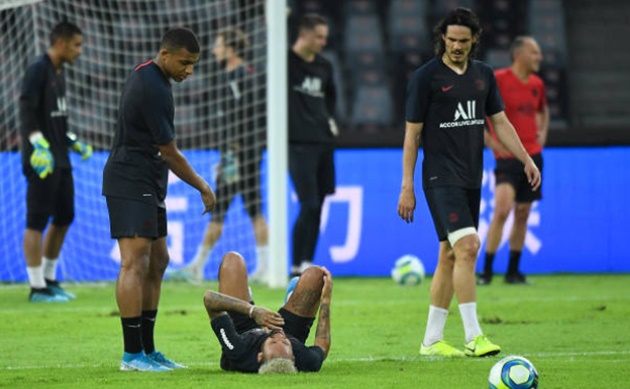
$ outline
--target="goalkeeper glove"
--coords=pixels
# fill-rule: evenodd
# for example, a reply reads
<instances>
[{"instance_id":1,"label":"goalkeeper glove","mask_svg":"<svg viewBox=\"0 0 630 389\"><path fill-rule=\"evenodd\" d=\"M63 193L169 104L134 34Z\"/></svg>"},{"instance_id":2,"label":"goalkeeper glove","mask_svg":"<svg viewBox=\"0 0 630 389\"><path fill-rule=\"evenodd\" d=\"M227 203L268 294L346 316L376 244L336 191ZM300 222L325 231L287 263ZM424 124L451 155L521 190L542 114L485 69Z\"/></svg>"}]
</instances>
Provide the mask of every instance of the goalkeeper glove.
<instances>
[{"instance_id":1,"label":"goalkeeper glove","mask_svg":"<svg viewBox=\"0 0 630 389\"><path fill-rule=\"evenodd\" d=\"M52 154L50 151L50 147L48 142L39 131L29 136L29 140L33 146L34 149L30 157L30 162L32 167L41 179L45 179L47 175L52 174L54 167L54 159Z\"/></svg>"},{"instance_id":2,"label":"goalkeeper glove","mask_svg":"<svg viewBox=\"0 0 630 389\"><path fill-rule=\"evenodd\" d=\"M69 131L66 135L68 142L69 147L74 151L80 154L83 161L88 160L91 156L93 151L92 146L79 140L75 134Z\"/></svg>"}]
</instances>

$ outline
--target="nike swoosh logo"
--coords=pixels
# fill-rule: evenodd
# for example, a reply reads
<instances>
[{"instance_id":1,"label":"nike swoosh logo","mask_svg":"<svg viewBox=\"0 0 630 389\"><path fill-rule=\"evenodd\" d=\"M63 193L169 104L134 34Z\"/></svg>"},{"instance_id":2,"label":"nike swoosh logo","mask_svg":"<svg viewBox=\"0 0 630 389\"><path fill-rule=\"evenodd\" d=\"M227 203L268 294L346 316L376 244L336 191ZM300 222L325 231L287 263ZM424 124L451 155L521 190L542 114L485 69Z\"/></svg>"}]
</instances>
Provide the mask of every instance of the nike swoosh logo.
<instances>
[{"instance_id":1,"label":"nike swoosh logo","mask_svg":"<svg viewBox=\"0 0 630 389\"><path fill-rule=\"evenodd\" d=\"M445 86L441 87L442 92L446 92L453 88L454 86L455 85L451 85L449 86Z\"/></svg>"}]
</instances>

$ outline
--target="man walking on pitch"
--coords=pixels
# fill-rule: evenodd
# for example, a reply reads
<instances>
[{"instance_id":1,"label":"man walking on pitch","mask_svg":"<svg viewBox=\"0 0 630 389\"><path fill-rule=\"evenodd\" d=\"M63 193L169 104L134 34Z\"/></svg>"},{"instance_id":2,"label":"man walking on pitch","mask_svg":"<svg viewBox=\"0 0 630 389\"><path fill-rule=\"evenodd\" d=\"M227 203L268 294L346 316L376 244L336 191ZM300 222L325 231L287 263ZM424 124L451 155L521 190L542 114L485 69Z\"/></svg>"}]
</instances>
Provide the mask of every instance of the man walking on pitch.
<instances>
[{"instance_id":1,"label":"man walking on pitch","mask_svg":"<svg viewBox=\"0 0 630 389\"><path fill-rule=\"evenodd\" d=\"M68 155L68 149L78 152L85 162L92 154L92 147L78 140L75 134L69 132L63 68L64 63L72 63L79 57L83 40L81 31L75 24L65 21L56 25L50 32L50 48L26 69L19 100L21 127L22 160L23 172L27 180L26 206L27 210L23 247L27 265L27 272L31 290L29 296L30 302L66 302L76 297L61 287L56 279L58 259L68 229L74 218L74 187L71 164ZM47 228L44 238L42 232Z\"/></svg>"},{"instance_id":2,"label":"man walking on pitch","mask_svg":"<svg viewBox=\"0 0 630 389\"><path fill-rule=\"evenodd\" d=\"M509 262L505 282L509 284L527 284L526 278L519 270L520 260L527 230L527 222L533 202L542 199L541 187L534 191L530 186L524 173L522 163L518 160L497 141L496 135L491 128L492 134L485 133L486 143L494 152L496 160L495 176L496 180L495 195L495 211L490 225L486 242L486 252L483 270L477 281L478 285L486 285L492 283L494 258L502 239L504 223L514 208L514 220L509 239ZM520 36L515 39L510 48L513 63L511 67L495 71L498 87L506 107L505 112L509 120L513 123L519 137L525 148L541 172L543 168L542 150L546 141L549 122L549 111L546 99L544 81L534 74L540 69L542 58L540 47L532 37Z\"/></svg>"},{"instance_id":3,"label":"man walking on pitch","mask_svg":"<svg viewBox=\"0 0 630 389\"><path fill-rule=\"evenodd\" d=\"M163 36L157 56L153 59L137 66L127 79L121 95L116 132L111 151L103 173L103 193L106 197L109 214L111 237L118 240L121 257L121 264L116 287L116 298L120 312L124 342L124 353L120 366L120 370L166 371L184 366L170 360L156 350L154 342L154 329L160 296L162 279L169 260L166 241L167 233L167 221L165 205L169 169L181 179L199 191L204 205L204 214L212 209L216 201L215 194L205 180L196 173L176 145L174 131L174 106L170 80L181 82L193 74L193 65L198 62L200 49L196 35L188 28L172 28Z\"/></svg>"},{"instance_id":4,"label":"man walking on pitch","mask_svg":"<svg viewBox=\"0 0 630 389\"><path fill-rule=\"evenodd\" d=\"M465 356L481 357L500 353L500 347L492 343L482 332L477 315L475 276L475 263L480 244L477 234L483 162L484 117L489 117L500 141L524 164L524 171L532 188L537 189L540 184L540 173L522 145L505 114L492 69L484 63L472 59L481 34L480 24L475 14L464 8L457 8L449 13L435 28L436 56L417 70L409 81L406 108L406 127L403 154L403 176L398 208L398 215L407 222L412 222L416 203L414 183L414 172L421 138L423 143L423 188L440 243L438 262L431 285L431 300L425 334L420 350L420 355ZM465 354L442 339L449 307L454 294L457 298L465 334Z\"/></svg>"},{"instance_id":5,"label":"man walking on pitch","mask_svg":"<svg viewBox=\"0 0 630 389\"><path fill-rule=\"evenodd\" d=\"M322 207L325 196L335 192L334 138L337 134L337 128L333 116L336 100L336 93L331 64L319 54L326 44L328 33L327 22L320 15L306 14L300 19L298 37L288 55L289 87L288 97L289 103L289 165L290 173L300 205L300 212L293 229L292 254L291 276L299 275L312 264L318 239Z\"/></svg>"},{"instance_id":6,"label":"man walking on pitch","mask_svg":"<svg viewBox=\"0 0 630 389\"><path fill-rule=\"evenodd\" d=\"M268 230L266 221L262 212L262 202L260 190L260 167L264 145L257 137L264 126L263 116L256 104L255 74L252 68L244 62L244 52L249 44L246 36L240 29L228 28L217 33L213 53L215 58L224 68L225 72L218 77L219 117L220 123L219 128L222 144L216 192L218 200L192 263L184 268L167 273L169 278L186 280L197 283L203 280L203 271L211 251L223 232L224 220L230 205L239 192L243 198L245 208L253 224L256 243L257 266L252 278L256 280L265 280L268 257Z\"/></svg>"},{"instance_id":7,"label":"man walking on pitch","mask_svg":"<svg viewBox=\"0 0 630 389\"><path fill-rule=\"evenodd\" d=\"M293 373L297 371L318 372L329 352L331 342L330 331L330 307L333 285L332 276L327 269L317 266L311 266L300 276L297 282L289 285L284 305L276 312L254 305L248 284L245 260L237 252L230 252L224 256L219 269L219 292L207 291L204 296L204 304L211 321L211 325L222 348L220 365L223 370L262 374L277 373ZM305 344L316 315L319 311L313 347Z\"/></svg>"}]
</instances>

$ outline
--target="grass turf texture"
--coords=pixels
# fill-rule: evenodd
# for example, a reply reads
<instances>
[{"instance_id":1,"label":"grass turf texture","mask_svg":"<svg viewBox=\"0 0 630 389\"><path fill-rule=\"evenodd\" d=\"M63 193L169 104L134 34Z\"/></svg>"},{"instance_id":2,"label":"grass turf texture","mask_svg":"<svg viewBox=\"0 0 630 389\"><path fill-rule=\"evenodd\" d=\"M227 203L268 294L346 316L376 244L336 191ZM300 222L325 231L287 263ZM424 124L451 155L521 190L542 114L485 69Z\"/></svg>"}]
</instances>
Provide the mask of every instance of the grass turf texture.
<instances>
[{"instance_id":1,"label":"grass turf texture","mask_svg":"<svg viewBox=\"0 0 630 389\"><path fill-rule=\"evenodd\" d=\"M492 365L502 357L512 354L523 355L532 361L539 371L541 388L630 388L628 377L623 372L630 362L628 319L630 315L630 275L555 275L528 277L536 284L528 286L505 285L500 277L489 287L478 287L479 314L483 331L504 350L498 356L484 359L447 359L420 357L418 353L428 309L430 278L420 286L402 287L385 278L336 278L331 308L332 336L331 352L320 373L291 376L261 376L222 372L218 364L220 350L202 304L202 294L208 287L216 290L217 284L212 282L199 286L169 282L164 283L156 331L156 346L173 360L189 365L189 369L163 373L119 372L118 366L122 353L122 336L114 295L114 285L66 285L79 299L66 304L41 304L27 303L27 285L1 285L0 291L0 386L32 388L140 387L179 388L205 387L226 388L260 387L313 388L487 388L487 376ZM463 331L457 306L453 303L445 331L445 339L463 349ZM257 304L276 309L284 295L284 290L274 290L254 284L252 288ZM313 328L308 344L312 344Z\"/></svg>"}]
</instances>

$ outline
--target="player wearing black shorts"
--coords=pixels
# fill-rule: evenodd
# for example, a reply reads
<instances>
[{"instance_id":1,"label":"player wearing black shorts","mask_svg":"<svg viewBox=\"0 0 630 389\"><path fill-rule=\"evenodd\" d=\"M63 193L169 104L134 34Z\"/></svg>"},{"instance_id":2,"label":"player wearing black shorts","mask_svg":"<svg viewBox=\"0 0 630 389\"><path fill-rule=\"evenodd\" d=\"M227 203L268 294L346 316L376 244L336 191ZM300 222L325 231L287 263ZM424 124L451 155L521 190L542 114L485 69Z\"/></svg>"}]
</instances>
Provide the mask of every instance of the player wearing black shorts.
<instances>
[{"instance_id":1,"label":"player wearing black shorts","mask_svg":"<svg viewBox=\"0 0 630 389\"><path fill-rule=\"evenodd\" d=\"M184 366L170 360L156 350L154 342L154 328L160 296L162 278L169 261L166 239L167 233L167 221L165 204L169 169L184 181L199 191L204 205L204 213L209 212L217 200L208 183L194 171L176 145L174 130L174 106L170 80L181 82L192 74L194 64L198 61L200 49L197 37L191 30L184 28L174 28L164 33L159 52L154 59L136 66L127 79L121 97L116 132L111 151L103 172L103 193L106 197L112 238L117 239L121 255L121 265L116 287L116 299L120 312L124 342L124 353L120 366L120 370L165 371Z\"/></svg>"},{"instance_id":2,"label":"player wearing black shorts","mask_svg":"<svg viewBox=\"0 0 630 389\"><path fill-rule=\"evenodd\" d=\"M69 148L79 153L85 161L92 155L92 147L78 140L68 129L68 113L65 94L66 90L63 63L72 63L80 56L83 39L81 30L74 24L65 21L56 25L51 31L49 50L26 68L19 100L21 126L22 168L27 181L26 200L27 214L23 245L30 287L29 302L66 302L76 297L59 285L56 276L58 258L70 225L74 219L74 187L71 163L68 154ZM45 238L42 232L47 229Z\"/></svg>"},{"instance_id":3,"label":"player wearing black shorts","mask_svg":"<svg viewBox=\"0 0 630 389\"><path fill-rule=\"evenodd\" d=\"M250 373L290 373L298 371L315 372L320 370L330 348L330 305L332 290L332 277L327 269L316 266L312 266L301 275L293 291L281 309L276 312L254 305L248 285L246 265L244 260L238 253L230 252L224 256L219 269L219 292L207 291L204 296L204 304L211 321L211 325L222 348L220 365L223 370ZM318 322L313 346L306 346L305 342L319 310Z\"/></svg>"},{"instance_id":4,"label":"player wearing black shorts","mask_svg":"<svg viewBox=\"0 0 630 389\"><path fill-rule=\"evenodd\" d=\"M253 68L245 63L243 56L249 44L246 36L242 31L234 28L227 28L217 33L213 53L216 60L225 69L217 77L216 99L219 108L217 114L219 138L222 142L220 149L221 159L218 168L216 191L217 202L193 261L187 267L167 272L168 278L185 280L197 283L203 279L203 270L209 258L209 253L222 234L225 216L234 198L240 193L247 212L252 222L256 243L257 266L252 278L259 280L265 279L268 257L268 227L262 211L260 179L260 168L264 143L261 137L265 123L261 108L257 104L262 98L257 99L256 76Z\"/></svg>"},{"instance_id":5,"label":"player wearing black shorts","mask_svg":"<svg viewBox=\"0 0 630 389\"><path fill-rule=\"evenodd\" d=\"M289 103L289 170L300 205L300 212L293 228L292 257L291 275L298 275L312 264L319 234L321 211L325 196L335 192L334 141L337 129L333 116L336 100L336 92L331 64L319 54L326 44L328 33L327 22L319 15L309 14L303 16L299 23L299 35L288 55L289 87L288 97Z\"/></svg>"},{"instance_id":6,"label":"player wearing black shorts","mask_svg":"<svg viewBox=\"0 0 630 389\"><path fill-rule=\"evenodd\" d=\"M540 173L520 142L512 126L503 112L504 108L492 69L485 63L471 59L482 31L477 17L469 9L457 8L449 13L435 28L436 56L417 70L409 81L406 111L406 129L403 153L403 178L398 207L398 215L407 222L412 222L416 203L414 184L414 172L421 138L424 154L422 172L424 193L431 213L440 243L438 263L431 285L431 302L425 334L420 350L420 355L463 356L485 356L500 353L500 347L494 344L482 333L477 316L475 282L475 263L480 243L477 234L483 166L484 118L488 116L494 125L500 140L524 164L529 183L536 189L540 183ZM443 341L443 331L453 294L457 296L465 334L465 353Z\"/></svg>"},{"instance_id":7,"label":"player wearing black shorts","mask_svg":"<svg viewBox=\"0 0 630 389\"><path fill-rule=\"evenodd\" d=\"M495 191L494 212L487 234L485 259L482 272L476 282L480 285L489 285L493 280L493 264L496 253L503 239L503 229L510 213L513 209L513 221L509 238L509 261L504 281L509 284L525 284L529 282L519 268L522 250L524 246L528 219L533 202L542 199L541 188L532 190L523 171L522 163L518 160L497 141L491 127L485 134L486 145L493 150L496 160L495 176L496 180ZM547 103L544 81L535 74L539 69L542 58L541 48L533 37L520 36L515 39L510 47L512 58L512 66L495 71L498 87L506 107L505 111L508 118L513 124L523 145L542 173L543 169L543 161L542 152L547 136L550 113Z\"/></svg>"}]
</instances>

